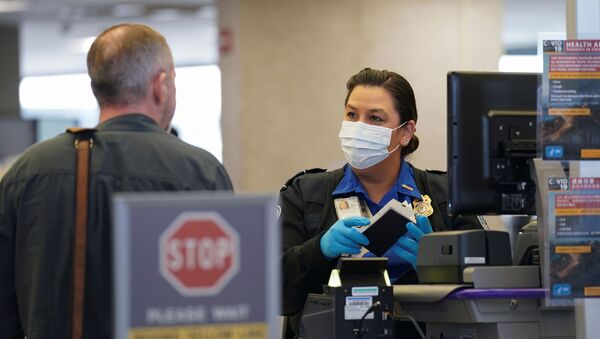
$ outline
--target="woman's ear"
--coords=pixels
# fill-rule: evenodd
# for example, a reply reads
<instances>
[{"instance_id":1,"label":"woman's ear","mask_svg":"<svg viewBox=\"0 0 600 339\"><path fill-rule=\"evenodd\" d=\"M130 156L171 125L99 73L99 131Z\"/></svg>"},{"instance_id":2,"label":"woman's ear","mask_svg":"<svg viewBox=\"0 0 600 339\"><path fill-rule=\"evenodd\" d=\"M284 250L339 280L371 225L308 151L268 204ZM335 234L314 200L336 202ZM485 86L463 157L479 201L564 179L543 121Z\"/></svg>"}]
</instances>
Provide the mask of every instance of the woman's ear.
<instances>
[{"instance_id":1,"label":"woman's ear","mask_svg":"<svg viewBox=\"0 0 600 339\"><path fill-rule=\"evenodd\" d=\"M402 132L401 141L402 146L407 146L410 141L413 135L415 134L416 130L416 123L414 120L410 120L405 123L407 124L403 126L403 127L399 129Z\"/></svg>"}]
</instances>

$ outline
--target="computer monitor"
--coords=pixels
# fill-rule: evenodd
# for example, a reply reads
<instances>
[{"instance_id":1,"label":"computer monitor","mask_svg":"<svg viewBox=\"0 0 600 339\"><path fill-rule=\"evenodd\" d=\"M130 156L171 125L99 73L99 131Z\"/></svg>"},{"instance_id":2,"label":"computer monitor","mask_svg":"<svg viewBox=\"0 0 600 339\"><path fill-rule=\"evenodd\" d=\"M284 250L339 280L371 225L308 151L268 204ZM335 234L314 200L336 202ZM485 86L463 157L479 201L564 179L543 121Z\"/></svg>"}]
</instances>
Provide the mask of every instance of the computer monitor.
<instances>
[{"instance_id":1,"label":"computer monitor","mask_svg":"<svg viewBox=\"0 0 600 339\"><path fill-rule=\"evenodd\" d=\"M449 203L450 214L535 214L535 184L530 175L531 159L535 157L537 152L536 137L536 115L538 75L530 73L464 72L450 72L447 77L448 141Z\"/></svg>"},{"instance_id":2,"label":"computer monitor","mask_svg":"<svg viewBox=\"0 0 600 339\"><path fill-rule=\"evenodd\" d=\"M36 121L32 120L23 120L16 118L0 118L0 160L8 156L17 155L21 153L36 142Z\"/></svg>"}]
</instances>

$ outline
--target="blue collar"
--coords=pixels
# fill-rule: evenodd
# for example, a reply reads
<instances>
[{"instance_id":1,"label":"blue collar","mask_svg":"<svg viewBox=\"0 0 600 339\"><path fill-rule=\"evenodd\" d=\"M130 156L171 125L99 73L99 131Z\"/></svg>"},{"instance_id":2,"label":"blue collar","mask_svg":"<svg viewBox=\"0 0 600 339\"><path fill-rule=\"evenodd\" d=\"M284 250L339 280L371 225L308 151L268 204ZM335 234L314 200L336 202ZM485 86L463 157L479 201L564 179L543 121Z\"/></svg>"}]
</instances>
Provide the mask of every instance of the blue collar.
<instances>
[{"instance_id":1,"label":"blue collar","mask_svg":"<svg viewBox=\"0 0 600 339\"><path fill-rule=\"evenodd\" d=\"M386 196L393 191L395 194L397 199L402 196L408 196L414 199L421 199L422 197L419 191L414 178L414 171L411 164L402 159L400 172L395 185ZM332 194L333 196L337 196L355 194L368 198L368 196L364 188L348 164L344 165L344 176Z\"/></svg>"}]
</instances>

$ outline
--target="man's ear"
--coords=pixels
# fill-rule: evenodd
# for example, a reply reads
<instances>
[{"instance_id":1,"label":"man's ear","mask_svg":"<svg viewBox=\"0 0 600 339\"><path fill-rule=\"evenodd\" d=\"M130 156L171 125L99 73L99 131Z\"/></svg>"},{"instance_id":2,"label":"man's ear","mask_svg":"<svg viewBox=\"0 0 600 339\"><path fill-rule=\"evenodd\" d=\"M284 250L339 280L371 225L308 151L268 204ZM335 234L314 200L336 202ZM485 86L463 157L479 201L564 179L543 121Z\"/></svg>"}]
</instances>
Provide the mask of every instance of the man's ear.
<instances>
[{"instance_id":1,"label":"man's ear","mask_svg":"<svg viewBox=\"0 0 600 339\"><path fill-rule=\"evenodd\" d=\"M152 90L152 97L155 104L158 105L165 101L168 94L167 83L167 76L166 72L160 72L158 76L154 78Z\"/></svg>"}]
</instances>

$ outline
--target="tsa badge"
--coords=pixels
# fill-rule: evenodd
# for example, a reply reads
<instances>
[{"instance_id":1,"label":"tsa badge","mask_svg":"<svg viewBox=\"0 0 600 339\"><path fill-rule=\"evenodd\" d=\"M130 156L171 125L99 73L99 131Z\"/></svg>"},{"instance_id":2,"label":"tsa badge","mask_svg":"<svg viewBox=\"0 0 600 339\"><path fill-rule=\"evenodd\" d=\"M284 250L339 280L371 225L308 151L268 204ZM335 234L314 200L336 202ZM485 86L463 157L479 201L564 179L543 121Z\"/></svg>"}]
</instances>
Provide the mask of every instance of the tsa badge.
<instances>
[{"instance_id":1,"label":"tsa badge","mask_svg":"<svg viewBox=\"0 0 600 339\"><path fill-rule=\"evenodd\" d=\"M428 217L433 214L434 211L431 204L431 198L427 195L422 195L422 200L414 200L413 203L413 208L416 213L423 215L427 217Z\"/></svg>"}]
</instances>

